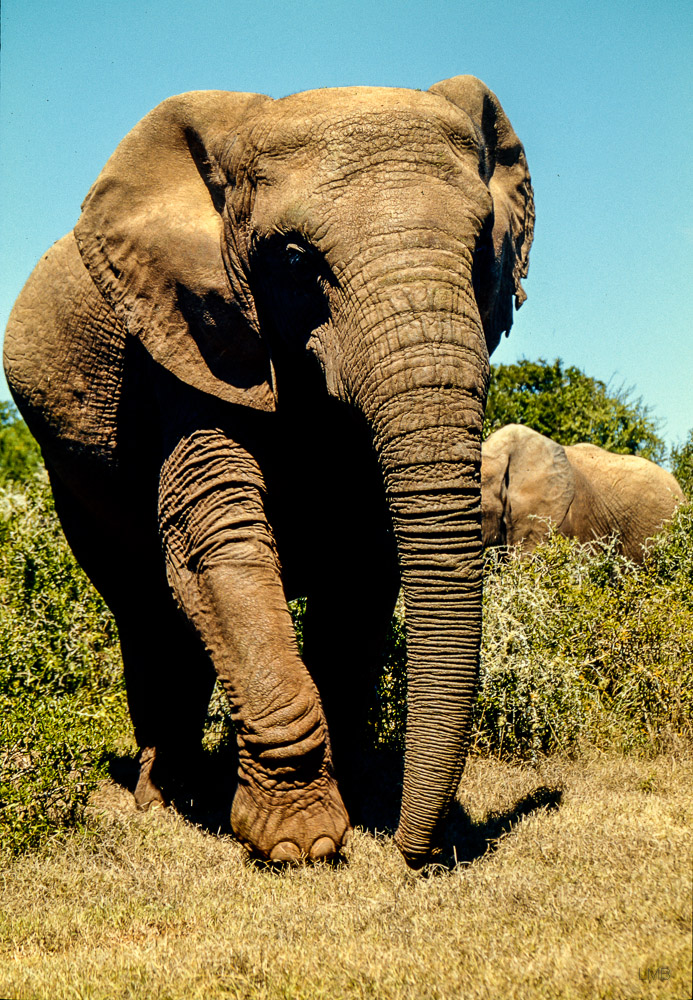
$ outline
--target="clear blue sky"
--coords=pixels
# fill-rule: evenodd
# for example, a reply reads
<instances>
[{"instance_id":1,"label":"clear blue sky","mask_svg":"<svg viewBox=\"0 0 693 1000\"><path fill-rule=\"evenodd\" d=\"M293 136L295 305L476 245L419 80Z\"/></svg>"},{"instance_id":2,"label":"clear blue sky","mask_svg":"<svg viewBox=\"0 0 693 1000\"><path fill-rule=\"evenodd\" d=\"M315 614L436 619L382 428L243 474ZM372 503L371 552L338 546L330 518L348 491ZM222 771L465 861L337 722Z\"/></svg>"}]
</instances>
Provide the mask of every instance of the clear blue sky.
<instances>
[{"instance_id":1,"label":"clear blue sky","mask_svg":"<svg viewBox=\"0 0 693 1000\"><path fill-rule=\"evenodd\" d=\"M601 3L555 0L428 0L416 4L390 0L283 0L190 0L2 0L0 322L3 330L13 302L40 255L75 224L84 195L121 137L158 102L176 92L207 88L263 92L275 97L313 87L364 84L426 89L437 80L461 73L476 74L496 92L526 148L536 194L537 226L525 304L509 337L492 356L494 361L557 356L616 387L630 386L652 409L668 442L681 442L693 424L693 342L689 302L693 285L693 4L688 0L605 0Z\"/></svg>"}]
</instances>

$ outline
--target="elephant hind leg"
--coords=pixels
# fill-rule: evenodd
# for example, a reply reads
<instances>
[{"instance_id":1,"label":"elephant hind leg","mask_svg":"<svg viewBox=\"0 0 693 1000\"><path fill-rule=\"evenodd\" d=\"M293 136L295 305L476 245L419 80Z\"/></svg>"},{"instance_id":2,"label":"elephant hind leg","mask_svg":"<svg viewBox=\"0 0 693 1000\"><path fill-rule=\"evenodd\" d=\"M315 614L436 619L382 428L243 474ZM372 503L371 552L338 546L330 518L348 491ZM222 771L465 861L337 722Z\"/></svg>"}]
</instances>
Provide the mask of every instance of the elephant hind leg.
<instances>
[{"instance_id":1,"label":"elephant hind leg","mask_svg":"<svg viewBox=\"0 0 693 1000\"><path fill-rule=\"evenodd\" d=\"M207 710L215 680L215 672L200 639L178 609L165 576L165 569L155 530L143 533L113 514L90 510L53 470L49 469L56 507L67 538L75 556L115 616L119 632L128 702L140 759L140 772L135 794L137 807L145 809L155 802L166 803L181 786L181 777L194 779ZM116 486L111 491L117 497Z\"/></svg>"},{"instance_id":2,"label":"elephant hind leg","mask_svg":"<svg viewBox=\"0 0 693 1000\"><path fill-rule=\"evenodd\" d=\"M369 798L367 757L363 752L369 749L369 716L375 705L377 684L381 672L385 643L399 590L399 572L391 537L370 535L364 526L362 548L355 539L349 557L337 558L330 580L324 580L308 596L303 635L304 641L303 656L319 690L327 718L337 779L350 815L359 822L363 819L365 800Z\"/></svg>"},{"instance_id":3,"label":"elephant hind leg","mask_svg":"<svg viewBox=\"0 0 693 1000\"><path fill-rule=\"evenodd\" d=\"M154 803L168 803L197 783L202 738L208 705L215 682L215 672L201 642L181 616L171 596L162 588L145 596L138 588L141 600L132 600L132 593L115 610L120 636L129 708L138 745L140 769L135 795L137 808L146 809Z\"/></svg>"}]
</instances>

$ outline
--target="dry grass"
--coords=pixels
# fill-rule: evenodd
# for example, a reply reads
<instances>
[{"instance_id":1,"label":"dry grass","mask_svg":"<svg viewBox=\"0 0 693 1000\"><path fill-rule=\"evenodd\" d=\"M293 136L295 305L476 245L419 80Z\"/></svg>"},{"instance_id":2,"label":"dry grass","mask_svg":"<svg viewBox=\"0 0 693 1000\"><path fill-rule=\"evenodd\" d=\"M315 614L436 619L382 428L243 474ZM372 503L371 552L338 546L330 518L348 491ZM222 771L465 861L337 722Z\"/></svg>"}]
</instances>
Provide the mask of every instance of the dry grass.
<instances>
[{"instance_id":1,"label":"dry grass","mask_svg":"<svg viewBox=\"0 0 693 1000\"><path fill-rule=\"evenodd\" d=\"M365 998L415 1000L556 998L686 998L690 996L691 829L693 825L693 755L682 748L657 758L590 756L573 763L553 757L531 767L473 758L459 794L468 819L459 822L454 850L468 862L421 877L407 872L389 836L357 831L348 865L336 870L320 866L276 873L244 865L241 849L231 838L202 832L171 811L135 814L129 794L113 783L102 788L95 804L99 819L97 835L73 834L42 853L19 857L0 876L0 995L17 1000L25 998L147 998L254 998ZM647 981L647 970L668 969L670 978Z\"/></svg>"}]
</instances>

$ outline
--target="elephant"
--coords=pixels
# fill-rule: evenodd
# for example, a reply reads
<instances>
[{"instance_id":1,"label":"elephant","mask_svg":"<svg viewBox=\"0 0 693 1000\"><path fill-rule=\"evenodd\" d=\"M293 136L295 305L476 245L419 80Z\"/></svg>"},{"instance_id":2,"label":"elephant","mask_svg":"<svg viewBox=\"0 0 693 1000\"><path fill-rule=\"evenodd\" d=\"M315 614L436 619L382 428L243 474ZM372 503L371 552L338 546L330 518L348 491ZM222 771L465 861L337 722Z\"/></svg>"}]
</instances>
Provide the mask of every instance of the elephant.
<instances>
[{"instance_id":1,"label":"elephant","mask_svg":"<svg viewBox=\"0 0 693 1000\"><path fill-rule=\"evenodd\" d=\"M410 867L425 865L462 776L478 670L482 605L481 436L491 353L522 303L534 222L533 193L524 150L494 94L474 76L457 76L422 90L369 87L322 88L277 99L247 92L197 91L171 97L154 109L122 140L89 191L74 230L54 244L33 270L10 315L4 350L5 370L15 401L42 449L59 517L75 556L113 611L119 631L128 701L139 757L136 806L170 803L176 775L201 767L199 748L212 687L218 678L228 698L238 744L237 785L231 808L231 830L252 856L277 864L341 858L359 808L360 772L354 747L363 739L367 705L400 584L407 604L408 690L403 787L396 843ZM303 645L300 655L287 601L306 597Z\"/></svg>"},{"instance_id":2,"label":"elephant","mask_svg":"<svg viewBox=\"0 0 693 1000\"><path fill-rule=\"evenodd\" d=\"M646 543L674 513L676 508L685 498L675 478L653 462L638 456L612 453L588 442L564 446L526 426L509 424L492 433L482 444L482 524L484 547L520 544L525 552L531 552L549 533L552 526L559 534L587 542L616 535L618 550L635 563L642 563L646 550Z\"/></svg>"}]
</instances>

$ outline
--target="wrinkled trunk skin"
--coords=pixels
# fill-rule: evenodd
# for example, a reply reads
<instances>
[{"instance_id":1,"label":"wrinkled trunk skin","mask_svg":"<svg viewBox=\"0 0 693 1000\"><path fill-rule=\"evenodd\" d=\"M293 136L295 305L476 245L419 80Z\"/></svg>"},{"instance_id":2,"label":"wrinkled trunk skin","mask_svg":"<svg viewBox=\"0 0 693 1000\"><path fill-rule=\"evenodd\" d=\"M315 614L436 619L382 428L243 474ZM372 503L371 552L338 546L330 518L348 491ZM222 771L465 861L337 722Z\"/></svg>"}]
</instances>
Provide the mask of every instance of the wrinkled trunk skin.
<instances>
[{"instance_id":1,"label":"wrinkled trunk skin","mask_svg":"<svg viewBox=\"0 0 693 1000\"><path fill-rule=\"evenodd\" d=\"M398 487L398 475L390 473L387 477L400 561L405 600L408 661L408 693L404 788L397 842L410 864L426 858L439 823L444 819L461 778L468 741L478 673L482 597L481 544L478 520L480 497L474 483L477 475L473 465L467 474L470 485L412 492Z\"/></svg>"},{"instance_id":2,"label":"wrinkled trunk skin","mask_svg":"<svg viewBox=\"0 0 693 1000\"><path fill-rule=\"evenodd\" d=\"M408 696L404 788L397 842L410 866L424 864L460 781L468 742L477 681L481 635L482 561L480 468L483 415L488 378L488 355L468 273L432 272L428 267L425 281L394 293L391 284L372 294L362 322L372 356L364 366L367 378L348 382L348 393L369 421L384 477L396 537L405 600L408 659ZM370 310L380 319L368 324Z\"/></svg>"}]
</instances>

